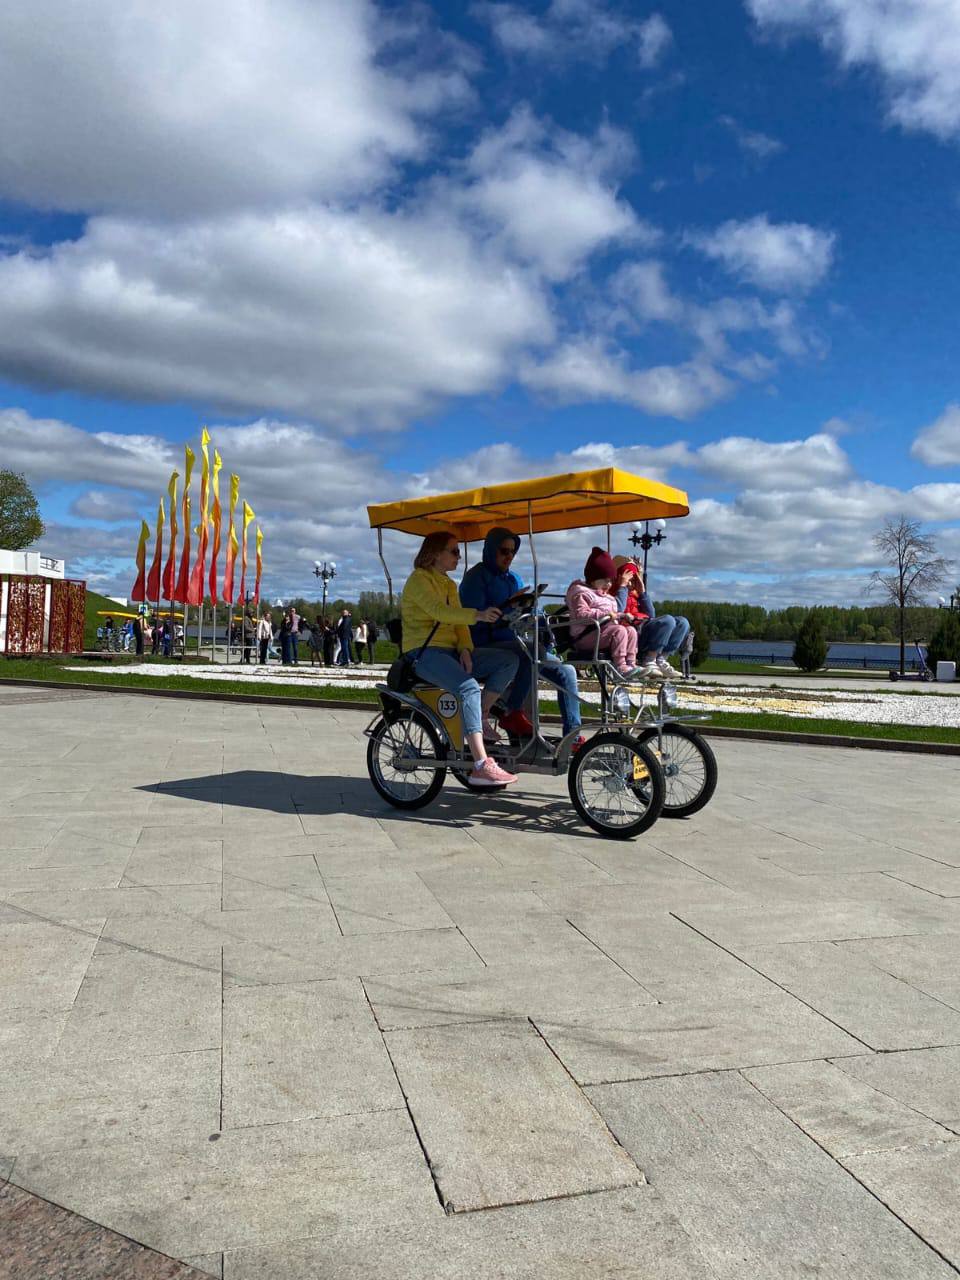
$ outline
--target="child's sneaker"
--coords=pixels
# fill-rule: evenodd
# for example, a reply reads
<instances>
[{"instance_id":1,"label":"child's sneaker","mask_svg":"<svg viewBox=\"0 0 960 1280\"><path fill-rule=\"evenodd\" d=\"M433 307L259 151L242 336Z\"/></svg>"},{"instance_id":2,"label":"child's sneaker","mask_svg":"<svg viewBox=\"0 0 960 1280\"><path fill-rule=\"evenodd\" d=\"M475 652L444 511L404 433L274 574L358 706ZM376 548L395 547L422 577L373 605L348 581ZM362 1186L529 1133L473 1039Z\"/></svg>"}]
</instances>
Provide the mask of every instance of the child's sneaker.
<instances>
[{"instance_id":1,"label":"child's sneaker","mask_svg":"<svg viewBox=\"0 0 960 1280\"><path fill-rule=\"evenodd\" d=\"M467 779L469 785L477 787L486 787L503 786L518 781L518 776L508 772L500 767L493 758L488 756L482 763L476 764Z\"/></svg>"},{"instance_id":2,"label":"child's sneaker","mask_svg":"<svg viewBox=\"0 0 960 1280\"><path fill-rule=\"evenodd\" d=\"M669 679L677 678L678 673L669 661L664 655L659 655L656 659L656 664L662 674Z\"/></svg>"},{"instance_id":3,"label":"child's sneaker","mask_svg":"<svg viewBox=\"0 0 960 1280\"><path fill-rule=\"evenodd\" d=\"M634 680L643 680L647 679L660 680L664 679L664 674L662 670L654 660L637 666L630 674L630 678Z\"/></svg>"}]
</instances>

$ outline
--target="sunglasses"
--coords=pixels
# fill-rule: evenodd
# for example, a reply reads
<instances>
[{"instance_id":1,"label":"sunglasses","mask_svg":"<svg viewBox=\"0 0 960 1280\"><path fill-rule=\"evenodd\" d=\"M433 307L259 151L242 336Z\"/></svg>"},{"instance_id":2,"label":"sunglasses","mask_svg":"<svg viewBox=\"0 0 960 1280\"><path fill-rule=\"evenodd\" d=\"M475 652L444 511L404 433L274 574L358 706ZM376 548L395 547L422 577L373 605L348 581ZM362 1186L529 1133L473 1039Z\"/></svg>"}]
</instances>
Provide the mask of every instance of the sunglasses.
<instances>
[{"instance_id":1,"label":"sunglasses","mask_svg":"<svg viewBox=\"0 0 960 1280\"><path fill-rule=\"evenodd\" d=\"M505 556L512 558L515 556L516 552L515 548L511 547L503 546L498 549L498 555Z\"/></svg>"}]
</instances>

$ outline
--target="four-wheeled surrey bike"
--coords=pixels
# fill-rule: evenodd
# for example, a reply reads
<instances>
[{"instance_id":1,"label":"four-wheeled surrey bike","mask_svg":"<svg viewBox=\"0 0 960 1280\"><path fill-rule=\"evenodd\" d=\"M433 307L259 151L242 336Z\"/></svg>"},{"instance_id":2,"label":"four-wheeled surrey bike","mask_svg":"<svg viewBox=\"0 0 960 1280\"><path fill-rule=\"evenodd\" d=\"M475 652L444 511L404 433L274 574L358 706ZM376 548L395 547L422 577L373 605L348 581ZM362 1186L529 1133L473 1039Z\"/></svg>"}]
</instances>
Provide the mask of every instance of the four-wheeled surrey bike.
<instances>
[{"instance_id":1,"label":"four-wheeled surrey bike","mask_svg":"<svg viewBox=\"0 0 960 1280\"><path fill-rule=\"evenodd\" d=\"M625 840L646 831L660 816L682 819L707 805L717 784L717 762L709 745L690 723L707 717L676 714L677 690L673 682L628 683L600 653L600 624L595 624L593 651L572 644L569 619L562 610L551 613L543 604L553 598L539 581L535 534L605 524L609 549L611 524L688 515L686 493L611 467L367 507L392 601L392 580L384 554L383 531L388 528L419 536L449 530L465 545L482 540L491 524L526 529L533 559L534 586L510 600L503 616L528 654L533 670L532 737L516 738L490 750L497 762L512 773L567 776L570 798L581 819L602 836ZM367 765L372 784L383 799L399 809L418 810L438 797L448 773L467 789L473 759L465 748L461 710L457 696L434 686L398 674L403 662L396 664L387 683L376 685L382 709L367 729ZM575 665L581 684L593 678L599 691L598 715L583 721L587 742L573 751L578 730L559 738L542 723L537 692L544 669L559 659Z\"/></svg>"}]
</instances>

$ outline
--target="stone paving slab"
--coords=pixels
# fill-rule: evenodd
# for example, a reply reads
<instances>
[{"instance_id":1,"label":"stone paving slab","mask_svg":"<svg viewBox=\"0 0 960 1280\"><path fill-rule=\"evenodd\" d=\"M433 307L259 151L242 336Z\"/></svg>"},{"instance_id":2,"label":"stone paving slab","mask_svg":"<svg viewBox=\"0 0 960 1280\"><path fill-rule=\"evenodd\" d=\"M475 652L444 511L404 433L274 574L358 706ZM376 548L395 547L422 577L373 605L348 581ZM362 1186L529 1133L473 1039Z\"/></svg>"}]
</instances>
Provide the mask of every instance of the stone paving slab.
<instances>
[{"instance_id":1,"label":"stone paving slab","mask_svg":"<svg viewBox=\"0 0 960 1280\"><path fill-rule=\"evenodd\" d=\"M960 797L952 760L719 741L720 786L709 807L685 822L659 822L634 843L606 843L578 823L561 779L527 779L503 796L475 797L452 785L424 812L399 814L380 802L365 776L364 713L113 697L6 705L0 736L0 1176L225 1280L315 1280L320 1276L689 1278L810 1276L933 1277L950 1273L939 1252L955 1257L960 1056L960 899L951 892L960 862ZM611 1129L650 1185L592 1191L597 1136ZM436 1183L457 1175L497 1206L445 1215ZM509 1207L507 1178L558 1198ZM415 1106L446 1153L431 1170ZM557 1097L570 1125L552 1124Z\"/></svg>"},{"instance_id":2,"label":"stone paving slab","mask_svg":"<svg viewBox=\"0 0 960 1280\"><path fill-rule=\"evenodd\" d=\"M644 1181L641 1172L612 1137L605 1125L536 1030L527 1022L519 1020L392 1032L385 1038L442 1200L448 1211L456 1213L636 1185ZM467 1075L471 1086L461 1087Z\"/></svg>"},{"instance_id":3,"label":"stone paving slab","mask_svg":"<svg viewBox=\"0 0 960 1280\"><path fill-rule=\"evenodd\" d=\"M818 1061L747 1070L743 1074L763 1095L837 1159L872 1151L894 1150L951 1140L956 1135L913 1107L900 1102L877 1086L873 1087L857 1078L857 1058L849 1058L837 1063Z\"/></svg>"},{"instance_id":4,"label":"stone paving slab","mask_svg":"<svg viewBox=\"0 0 960 1280\"><path fill-rule=\"evenodd\" d=\"M401 1108L404 1104L390 1061L359 979L260 987L230 987L224 992L223 1128L233 1128Z\"/></svg>"},{"instance_id":5,"label":"stone paving slab","mask_svg":"<svg viewBox=\"0 0 960 1280\"><path fill-rule=\"evenodd\" d=\"M79 1150L20 1154L14 1168L15 1177L35 1193L60 1203L67 1201L77 1212L161 1251L186 1256L319 1235L343 1217L363 1217L372 1222L406 1215L413 1219L442 1214L419 1144L405 1111L384 1111L370 1114L259 1127L143 1142L117 1142Z\"/></svg>"},{"instance_id":6,"label":"stone paving slab","mask_svg":"<svg viewBox=\"0 0 960 1280\"><path fill-rule=\"evenodd\" d=\"M587 1277L621 1280L714 1280L717 1276L655 1188L644 1187L501 1208L494 1211L450 1215L411 1224L399 1219L373 1228L362 1219L340 1223L316 1239L277 1247L231 1251L224 1255L224 1280L359 1280L465 1280L583 1280Z\"/></svg>"},{"instance_id":7,"label":"stone paving slab","mask_svg":"<svg viewBox=\"0 0 960 1280\"><path fill-rule=\"evenodd\" d=\"M733 1280L751 1276L850 1278L881 1276L888 1280L944 1280L955 1272L737 1073L606 1086L589 1091L625 1148L643 1160L651 1178L718 1275Z\"/></svg>"},{"instance_id":8,"label":"stone paving slab","mask_svg":"<svg viewBox=\"0 0 960 1280\"><path fill-rule=\"evenodd\" d=\"M607 1009L590 1009L556 1020L549 1018L537 1019L538 1027L576 1079L584 1084L678 1075L724 1068L739 1068L774 1062L796 1061L862 1052L863 1045L816 1012L776 988L769 994L738 999L690 996L658 1004L635 1004Z\"/></svg>"}]
</instances>

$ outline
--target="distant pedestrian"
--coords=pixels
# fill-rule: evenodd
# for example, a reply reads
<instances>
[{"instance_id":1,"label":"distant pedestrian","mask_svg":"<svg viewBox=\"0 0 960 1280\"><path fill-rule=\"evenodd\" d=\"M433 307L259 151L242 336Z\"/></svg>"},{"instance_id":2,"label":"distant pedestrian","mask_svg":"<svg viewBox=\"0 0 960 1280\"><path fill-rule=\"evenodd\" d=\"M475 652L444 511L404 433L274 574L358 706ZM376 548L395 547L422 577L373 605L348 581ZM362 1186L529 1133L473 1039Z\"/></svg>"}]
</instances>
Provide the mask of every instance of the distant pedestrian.
<instances>
[{"instance_id":1,"label":"distant pedestrian","mask_svg":"<svg viewBox=\"0 0 960 1280\"><path fill-rule=\"evenodd\" d=\"M363 650L367 643L368 635L367 625L365 620L361 619L355 630L354 635L358 663L362 663L363 659Z\"/></svg>"},{"instance_id":2,"label":"distant pedestrian","mask_svg":"<svg viewBox=\"0 0 960 1280\"><path fill-rule=\"evenodd\" d=\"M352 616L349 609L343 609L337 628L338 636L340 642L339 665L349 666L353 660L351 647L353 636Z\"/></svg>"},{"instance_id":3,"label":"distant pedestrian","mask_svg":"<svg viewBox=\"0 0 960 1280\"><path fill-rule=\"evenodd\" d=\"M249 665L252 661L252 653L254 644L257 638L257 630L256 621L252 612L246 611L242 619L242 639L243 645L242 662Z\"/></svg>"},{"instance_id":4,"label":"distant pedestrian","mask_svg":"<svg viewBox=\"0 0 960 1280\"><path fill-rule=\"evenodd\" d=\"M267 663L268 654L273 634L272 620L270 612L262 614L257 624L258 656L259 665L263 665Z\"/></svg>"},{"instance_id":5,"label":"distant pedestrian","mask_svg":"<svg viewBox=\"0 0 960 1280\"><path fill-rule=\"evenodd\" d=\"M367 642L370 664L374 663L375 659L375 647L380 634L376 623L372 619L367 621Z\"/></svg>"},{"instance_id":6,"label":"distant pedestrian","mask_svg":"<svg viewBox=\"0 0 960 1280\"><path fill-rule=\"evenodd\" d=\"M309 647L311 660L311 665L323 665L322 634L319 618L312 625L304 618L304 626Z\"/></svg>"},{"instance_id":7,"label":"distant pedestrian","mask_svg":"<svg viewBox=\"0 0 960 1280\"><path fill-rule=\"evenodd\" d=\"M288 610L291 620L291 652L293 665L298 665L298 657L301 623L301 617L296 611L292 605Z\"/></svg>"},{"instance_id":8,"label":"distant pedestrian","mask_svg":"<svg viewBox=\"0 0 960 1280\"><path fill-rule=\"evenodd\" d=\"M144 626L139 615L133 622L133 636L135 651L136 655L142 656L144 652Z\"/></svg>"},{"instance_id":9,"label":"distant pedestrian","mask_svg":"<svg viewBox=\"0 0 960 1280\"><path fill-rule=\"evenodd\" d=\"M337 637L333 626L329 619L325 617L322 620L322 637L324 662L326 666L334 666L337 654Z\"/></svg>"},{"instance_id":10,"label":"distant pedestrian","mask_svg":"<svg viewBox=\"0 0 960 1280\"><path fill-rule=\"evenodd\" d=\"M280 635L282 661L282 665L292 665L293 661L292 623L291 616L294 612L291 607L282 613L279 631Z\"/></svg>"}]
</instances>

